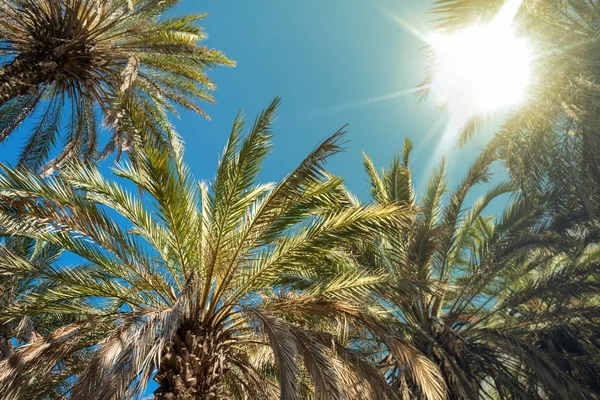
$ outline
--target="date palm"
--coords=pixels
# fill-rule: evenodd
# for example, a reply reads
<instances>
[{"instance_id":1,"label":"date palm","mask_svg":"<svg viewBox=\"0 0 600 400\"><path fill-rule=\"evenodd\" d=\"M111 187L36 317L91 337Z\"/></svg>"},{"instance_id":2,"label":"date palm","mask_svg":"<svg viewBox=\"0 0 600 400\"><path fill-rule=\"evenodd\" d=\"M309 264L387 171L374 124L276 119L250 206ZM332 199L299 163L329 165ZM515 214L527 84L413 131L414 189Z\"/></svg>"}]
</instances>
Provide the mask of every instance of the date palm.
<instances>
[{"instance_id":1,"label":"date palm","mask_svg":"<svg viewBox=\"0 0 600 400\"><path fill-rule=\"evenodd\" d=\"M508 322L512 329L519 329L524 336L543 352L545 356L561 370L574 379L588 391L590 398L600 398L600 341L600 314L598 313L600 304L599 285L600 258L596 246L590 246L577 237L579 245L568 245L568 253L564 252L554 257L537 258L538 266L513 284L512 288L515 293L505 303L512 301L513 318ZM533 329L524 329L523 322L537 320L541 322Z\"/></svg>"},{"instance_id":2,"label":"date palm","mask_svg":"<svg viewBox=\"0 0 600 400\"><path fill-rule=\"evenodd\" d=\"M141 134L148 135L150 128L159 133L168 129L167 114L176 112L179 107L205 115L197 101L212 101L210 91L215 87L204 71L209 67L232 64L222 53L198 44L205 36L201 28L195 24L205 15L165 16L177 0L1 0L0 5L0 114L0 142L5 140L25 119L32 119L33 125L18 161L22 164L36 169L48 161L53 147L59 140L63 142L62 149L47 167L49 173L72 157L89 160L112 152L126 150L135 144ZM107 130L111 133L107 145L99 152L100 133ZM140 124L145 124L145 130L139 130Z\"/></svg>"},{"instance_id":3,"label":"date palm","mask_svg":"<svg viewBox=\"0 0 600 400\"><path fill-rule=\"evenodd\" d=\"M20 297L3 315L72 315L78 320L23 348L0 366L0 391L7 399L34 396L36 383L43 383L56 367L85 351L93 353L85 370L73 376L72 399L113 399L140 395L151 377L160 384L154 395L159 399L268 398L299 399L300 360L312 382L316 398L380 398L386 393L385 381L373 368L355 358L353 350L335 345L337 335L321 321L329 320L332 327L339 315L353 315L356 322L369 311L357 305L371 287L388 278L352 273L352 262L339 248L353 237L368 237L380 228L408 220L410 212L406 207L387 205L347 205L341 189L342 180L325 173L321 167L326 158L340 150L341 131L324 141L288 176L277 184L256 184L262 161L270 149L270 125L277 103L273 103L256 121L245 137L242 133L244 122L237 117L211 186L193 181L183 161L179 143L174 141L173 150L146 145L137 164L123 164L114 168L115 175L129 182L129 187L102 176L97 169L71 164L54 177L48 179L4 166L0 178L0 192L5 200L0 207L0 219L7 232L49 243L77 256L77 264L69 267L56 264L46 267L10 260L0 263L3 274L14 276L33 275L43 288Z\"/></svg>"},{"instance_id":4,"label":"date palm","mask_svg":"<svg viewBox=\"0 0 600 400\"><path fill-rule=\"evenodd\" d=\"M369 158L365 158L365 166L371 181L373 198L384 205L393 202L411 205L420 210L412 225L391 231L382 231L377 240L357 241L355 255L367 271L386 271L391 278L388 293L378 296L382 309L388 312L387 324L395 334L412 344L418 356L431 361L443 379L446 392L442 398L461 399L521 398L540 399L551 397L586 399L593 395L585 383L577 380L577 373L569 374L560 362L568 359L555 350L552 357L539 345L546 331L551 337L552 328L561 326L573 333L582 327L582 344L598 322L598 303L593 300L576 302L578 289L587 297L597 286L598 254L588 254L585 261L568 257L556 244L569 248L539 227L530 226L536 221L535 212L517 201L508 207L497 223L481 214L494 198L514 190L511 184L499 183L469 207L464 204L471 187L488 181L491 158L490 152L484 152L474 164L464 180L447 198L443 164L431 177L426 191L419 199L413 190L409 159L411 144L407 140L404 155L395 157L389 169L377 172ZM403 360L396 357L386 344L374 338L373 350L391 384L403 398L418 398L424 395ZM407 296L394 288L409 280L429 283L432 288L416 296ZM588 345L589 354L581 359L593 366L599 351Z\"/></svg>"},{"instance_id":5,"label":"date palm","mask_svg":"<svg viewBox=\"0 0 600 400\"><path fill-rule=\"evenodd\" d=\"M18 237L0 236L0 253L2 253L2 262L9 260L18 260L21 262L28 262L35 263L41 267L49 265L57 259L62 253L61 249L42 242L37 242L28 238ZM13 337L20 337L26 341L37 335L31 329L33 328L32 321L13 321L0 318L0 361L13 353L14 345L9 341ZM36 278L32 276L17 277L8 275L0 277L0 287L2 287L2 293L0 296L0 304L2 308L8 307L21 295L27 292L32 287L31 283ZM44 325L43 321L39 321Z\"/></svg>"},{"instance_id":6,"label":"date palm","mask_svg":"<svg viewBox=\"0 0 600 400\"><path fill-rule=\"evenodd\" d=\"M73 322L73 318L67 315L42 316L30 318L26 316L19 317L3 314L0 318L0 363L15 354L15 348L36 342L54 330L66 324ZM56 261L62 253L61 249L45 242L41 242L22 237L0 237L0 263L4 264L33 263L43 269ZM35 388L37 398L61 398L68 390L67 379L75 372L82 369L85 361L81 358L71 358L69 364L64 364L50 373L49 378ZM30 291L40 289L39 285L34 284L37 278L35 274L23 275L0 274L0 286L1 290L0 303L2 309L7 309L22 296L26 296Z\"/></svg>"}]
</instances>

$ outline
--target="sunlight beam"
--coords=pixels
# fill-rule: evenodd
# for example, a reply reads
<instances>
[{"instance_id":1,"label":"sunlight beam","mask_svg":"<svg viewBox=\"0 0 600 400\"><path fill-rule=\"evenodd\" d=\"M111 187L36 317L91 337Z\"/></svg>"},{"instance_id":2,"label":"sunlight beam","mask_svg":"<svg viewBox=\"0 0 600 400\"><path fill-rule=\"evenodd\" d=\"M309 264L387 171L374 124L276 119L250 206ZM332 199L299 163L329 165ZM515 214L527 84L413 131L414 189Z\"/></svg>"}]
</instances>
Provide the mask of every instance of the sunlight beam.
<instances>
[{"instance_id":1,"label":"sunlight beam","mask_svg":"<svg viewBox=\"0 0 600 400\"><path fill-rule=\"evenodd\" d=\"M319 117L336 113L352 109L360 108L371 104L384 102L404 96L414 94L415 90L414 87L410 89L404 90L377 96L370 97L360 100L336 105L316 112L311 115L312 118Z\"/></svg>"},{"instance_id":2,"label":"sunlight beam","mask_svg":"<svg viewBox=\"0 0 600 400\"><path fill-rule=\"evenodd\" d=\"M432 35L428 41L435 51L435 73L431 88L431 93L436 101L448 106L461 120L467 120L471 117L496 111L509 106L515 105L523 101L526 88L530 81L530 68L531 56L525 41L515 37L511 24L521 4L522 0L508 0L492 22L486 25L478 25L447 35Z\"/></svg>"}]
</instances>

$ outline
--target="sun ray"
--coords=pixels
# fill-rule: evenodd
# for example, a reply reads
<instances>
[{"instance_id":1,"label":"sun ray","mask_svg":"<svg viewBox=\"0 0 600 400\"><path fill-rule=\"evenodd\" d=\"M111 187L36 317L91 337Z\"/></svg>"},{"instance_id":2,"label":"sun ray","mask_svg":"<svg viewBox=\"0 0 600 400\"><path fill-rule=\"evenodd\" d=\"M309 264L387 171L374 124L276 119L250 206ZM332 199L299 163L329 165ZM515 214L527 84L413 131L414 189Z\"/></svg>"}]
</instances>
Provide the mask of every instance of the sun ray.
<instances>
[{"instance_id":1,"label":"sun ray","mask_svg":"<svg viewBox=\"0 0 600 400\"><path fill-rule=\"evenodd\" d=\"M411 95L415 93L415 89L413 88L408 89L386 94L371 97L364 99L346 103L337 105L327 108L318 111L310 115L311 118L315 118L340 112L352 109L358 108L377 103L379 103L395 99L402 96Z\"/></svg>"},{"instance_id":2,"label":"sun ray","mask_svg":"<svg viewBox=\"0 0 600 400\"><path fill-rule=\"evenodd\" d=\"M426 134L421 136L418 142L418 144L413 151L413 156L416 160L422 152L428 147L431 147L430 142L431 144L432 139L436 137L440 132L440 128L447 125L450 121L451 116L447 114L443 117L437 118L435 124L430 128ZM444 128L444 132L445 132L447 128Z\"/></svg>"},{"instance_id":3,"label":"sun ray","mask_svg":"<svg viewBox=\"0 0 600 400\"><path fill-rule=\"evenodd\" d=\"M451 114L445 119L441 119L442 122L447 122L441 135L438 136L439 140L430 154L428 154L428 162L426 168L424 169L423 180L419 183L419 187L426 187L428 177L433 169L437 167L442 157L447 156L450 151L455 148L456 140L462 128L466 122L463 118L455 114ZM435 131L438 129L441 124L436 124Z\"/></svg>"},{"instance_id":4,"label":"sun ray","mask_svg":"<svg viewBox=\"0 0 600 400\"><path fill-rule=\"evenodd\" d=\"M398 25L404 30L409 33L414 37L425 43L429 42L426 33L425 33L417 29L412 25L404 19L392 14L392 13L383 7L379 2L375 1L373 3L379 11L383 15Z\"/></svg>"}]
</instances>

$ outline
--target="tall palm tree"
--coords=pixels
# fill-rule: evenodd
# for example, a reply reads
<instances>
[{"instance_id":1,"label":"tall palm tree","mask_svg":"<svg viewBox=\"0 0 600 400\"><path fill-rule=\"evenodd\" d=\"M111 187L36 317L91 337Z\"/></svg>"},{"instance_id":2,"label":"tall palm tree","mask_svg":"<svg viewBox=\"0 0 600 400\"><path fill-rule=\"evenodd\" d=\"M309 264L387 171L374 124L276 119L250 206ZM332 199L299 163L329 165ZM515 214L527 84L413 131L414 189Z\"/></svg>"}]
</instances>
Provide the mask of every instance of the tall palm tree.
<instances>
[{"instance_id":1,"label":"tall palm tree","mask_svg":"<svg viewBox=\"0 0 600 400\"><path fill-rule=\"evenodd\" d=\"M312 379L315 398L380 398L386 394L386 384L376 370L355 357L355 350L338 345L336 330L325 327L325 319L340 332L339 318L350 314L357 321L369 312L357 305L370 288L388 278L353 273L352 261L340 249L353 237L368 237L381 228L409 220L409 208L391 205L348 205L344 199L341 179L325 173L321 167L326 158L340 150L341 131L324 141L288 176L277 184L256 184L261 164L270 149L271 121L277 105L276 100L255 122L245 137L243 119L237 117L211 186L192 180L183 161L181 145L175 141L173 151L146 145L138 163L115 166L114 173L129 182L129 188L102 176L97 169L71 164L54 177L43 179L33 173L2 166L0 193L5 200L0 207L0 223L7 232L51 244L77 256L74 266L41 266L26 260L0 262L1 273L12 276L33 275L42 288L21 296L3 315L73 315L77 320L20 349L0 367L0 391L6 399L35 397L35 384L42 383L61 364L84 351L92 353L86 368L72 377L71 399L109 399L139 396L152 376L159 386L155 393L157 399L268 398L299 399L300 360L305 374ZM357 322L347 322L349 329Z\"/></svg>"},{"instance_id":2,"label":"tall palm tree","mask_svg":"<svg viewBox=\"0 0 600 400\"><path fill-rule=\"evenodd\" d=\"M374 297L388 315L386 324L394 334L412 344L416 357L433 362L430 380L437 379L435 373L442 376L446 393L441 398L462 399L522 398L539 399L559 397L585 399L594 397L589 387L578 379L577 372L571 374L562 368L567 358L558 351L548 352L541 346L546 332L551 337L554 327L562 326L572 333L585 326L580 343L586 342L586 333L598 331L592 326L598 326L598 296L591 293L597 288L598 252L589 253L585 262L562 252L560 246L569 247L540 227L530 225L538 220L535 212L517 201L508 207L497 223L481 214L487 205L498 196L514 190L512 184L500 183L470 206L465 206L465 198L473 186L489 181L491 154L486 151L478 158L462 182L447 198L443 164L431 177L426 191L419 199L414 191L409 163L411 143L407 140L404 155L395 157L389 169L378 172L366 156L365 166L371 182L373 199L384 204L392 202L411 205L420 211L410 226L382 232L375 240L357 240L353 252L367 271L385 271L391 278L388 291ZM385 342L372 335L372 350L389 381L405 399L425 396L416 382L419 378L406 369L407 360L398 359ZM431 284L431 291L408 297L396 288L410 280ZM589 354L573 354L568 364L574 368L576 356L593 366L598 358L598 349L588 345ZM577 291L591 299L585 303Z\"/></svg>"},{"instance_id":3,"label":"tall palm tree","mask_svg":"<svg viewBox=\"0 0 600 400\"><path fill-rule=\"evenodd\" d=\"M205 15L164 16L178 0L1 0L0 5L0 104L0 142L4 141L27 117L35 121L20 156L19 163L37 169L50 157L54 145L60 140L64 142L60 152L47 167L49 173L72 157L88 160L116 151L128 150L152 126L156 131L168 129L167 113L176 113L179 107L205 115L197 101L213 101L210 92L215 87L204 71L209 67L232 64L222 53L198 44L205 36L201 28L195 24ZM99 152L99 136L106 128L110 133L108 144ZM140 124L147 125L145 130L140 130Z\"/></svg>"}]
</instances>

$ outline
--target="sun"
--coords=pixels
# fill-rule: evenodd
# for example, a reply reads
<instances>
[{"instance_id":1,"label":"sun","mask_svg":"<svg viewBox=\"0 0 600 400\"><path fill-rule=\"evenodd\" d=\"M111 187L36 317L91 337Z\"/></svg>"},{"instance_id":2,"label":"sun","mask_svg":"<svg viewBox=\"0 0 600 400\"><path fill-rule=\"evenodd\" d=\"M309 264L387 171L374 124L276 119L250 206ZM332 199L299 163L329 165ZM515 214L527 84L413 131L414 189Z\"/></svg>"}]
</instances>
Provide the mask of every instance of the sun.
<instances>
[{"instance_id":1,"label":"sun","mask_svg":"<svg viewBox=\"0 0 600 400\"><path fill-rule=\"evenodd\" d=\"M448 35L432 35L428 41L435 51L435 74L431 87L431 93L436 100L448 106L453 112L466 119L475 115L487 114L522 102L531 78L531 54L525 41L516 37L511 27L511 22L522 1L509 0L504 6L495 19L487 25L476 26Z\"/></svg>"}]
</instances>

